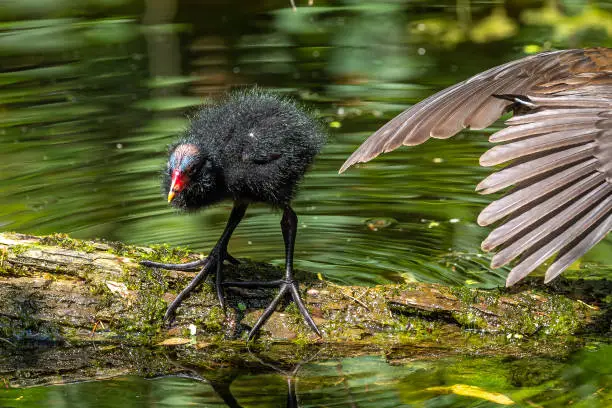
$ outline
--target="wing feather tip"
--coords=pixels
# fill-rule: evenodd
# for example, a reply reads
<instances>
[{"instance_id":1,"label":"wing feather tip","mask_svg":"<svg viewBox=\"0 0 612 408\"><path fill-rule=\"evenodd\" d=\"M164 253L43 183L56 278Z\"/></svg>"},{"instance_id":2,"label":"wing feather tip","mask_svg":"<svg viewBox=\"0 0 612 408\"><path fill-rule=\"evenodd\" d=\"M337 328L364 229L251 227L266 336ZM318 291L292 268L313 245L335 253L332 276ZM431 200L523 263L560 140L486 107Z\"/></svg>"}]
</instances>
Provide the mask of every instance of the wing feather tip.
<instances>
[{"instance_id":1,"label":"wing feather tip","mask_svg":"<svg viewBox=\"0 0 612 408\"><path fill-rule=\"evenodd\" d=\"M548 271L545 276L544 283L547 284L548 284L556 278L561 273L559 272L553 275L549 276L549 275Z\"/></svg>"},{"instance_id":2,"label":"wing feather tip","mask_svg":"<svg viewBox=\"0 0 612 408\"><path fill-rule=\"evenodd\" d=\"M479 184L475 187L475 191L481 194L485 194L482 191L487 188L487 185L486 180L488 179L485 179L478 183Z\"/></svg>"},{"instance_id":3,"label":"wing feather tip","mask_svg":"<svg viewBox=\"0 0 612 408\"><path fill-rule=\"evenodd\" d=\"M558 277L569 265L565 265L557 264L557 262L555 262L546 272L544 280L544 283L547 284L549 283Z\"/></svg>"},{"instance_id":4,"label":"wing feather tip","mask_svg":"<svg viewBox=\"0 0 612 408\"><path fill-rule=\"evenodd\" d=\"M511 271L507 277L505 285L507 286L505 287L510 287L512 286L522 279L523 277L516 273L514 273L514 269L513 271Z\"/></svg>"},{"instance_id":5,"label":"wing feather tip","mask_svg":"<svg viewBox=\"0 0 612 408\"><path fill-rule=\"evenodd\" d=\"M500 163L498 159L497 159L499 148L500 147L504 145L498 145L488 150L479 157L479 165L483 167L490 167Z\"/></svg>"},{"instance_id":6,"label":"wing feather tip","mask_svg":"<svg viewBox=\"0 0 612 408\"><path fill-rule=\"evenodd\" d=\"M510 272L507 277L506 282L506 287L512 286L523 279L533 271L538 265L530 264L526 264L522 261L514 267Z\"/></svg>"},{"instance_id":7,"label":"wing feather tip","mask_svg":"<svg viewBox=\"0 0 612 408\"><path fill-rule=\"evenodd\" d=\"M510 261L508 260L502 259L499 255L499 253L497 253L492 259L490 264L491 268L496 269L501 267L505 265Z\"/></svg>"},{"instance_id":8,"label":"wing feather tip","mask_svg":"<svg viewBox=\"0 0 612 408\"><path fill-rule=\"evenodd\" d=\"M495 248L495 246L490 243L488 239L485 239L481 244L481 250L485 252L490 252L491 250Z\"/></svg>"},{"instance_id":9,"label":"wing feather tip","mask_svg":"<svg viewBox=\"0 0 612 408\"><path fill-rule=\"evenodd\" d=\"M345 161L338 171L338 174L342 174L343 173L349 168L355 164L350 159L346 161Z\"/></svg>"},{"instance_id":10,"label":"wing feather tip","mask_svg":"<svg viewBox=\"0 0 612 408\"><path fill-rule=\"evenodd\" d=\"M376 157L376 154L372 157L363 157L363 155L357 153L360 153L360 149L358 148L343 164L338 171L338 175L343 173L349 168L358 163L362 162L366 162L370 160L374 157Z\"/></svg>"},{"instance_id":11,"label":"wing feather tip","mask_svg":"<svg viewBox=\"0 0 612 408\"><path fill-rule=\"evenodd\" d=\"M488 213L485 213L486 207L479 215L477 219L477 221L478 225L483 227L486 226L487 226L493 222L490 218Z\"/></svg>"}]
</instances>

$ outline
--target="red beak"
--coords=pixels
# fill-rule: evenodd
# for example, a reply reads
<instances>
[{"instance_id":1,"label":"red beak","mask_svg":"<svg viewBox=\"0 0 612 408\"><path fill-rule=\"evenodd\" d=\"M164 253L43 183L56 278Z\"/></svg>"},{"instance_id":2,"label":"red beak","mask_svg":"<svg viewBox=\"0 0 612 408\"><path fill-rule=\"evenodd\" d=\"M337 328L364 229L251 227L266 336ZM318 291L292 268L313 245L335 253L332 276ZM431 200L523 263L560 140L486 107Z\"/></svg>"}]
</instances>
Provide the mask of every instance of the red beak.
<instances>
[{"instance_id":1,"label":"red beak","mask_svg":"<svg viewBox=\"0 0 612 408\"><path fill-rule=\"evenodd\" d=\"M176 194L183 190L187 182L187 178L177 169L175 169L172 174L171 184L170 189L168 195L168 203L170 203L174 198Z\"/></svg>"}]
</instances>

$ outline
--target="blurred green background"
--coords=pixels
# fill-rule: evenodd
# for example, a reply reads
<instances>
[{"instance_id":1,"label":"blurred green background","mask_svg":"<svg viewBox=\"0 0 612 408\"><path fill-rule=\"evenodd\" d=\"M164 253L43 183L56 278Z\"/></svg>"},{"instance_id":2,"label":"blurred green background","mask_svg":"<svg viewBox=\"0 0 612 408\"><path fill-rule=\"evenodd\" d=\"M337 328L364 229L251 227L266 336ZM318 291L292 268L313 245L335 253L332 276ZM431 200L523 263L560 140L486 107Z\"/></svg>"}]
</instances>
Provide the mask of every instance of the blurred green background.
<instances>
[{"instance_id":1,"label":"blurred green background","mask_svg":"<svg viewBox=\"0 0 612 408\"><path fill-rule=\"evenodd\" d=\"M81 238L102 238L140 244L167 243L206 252L220 235L232 204L228 203L191 215L176 215L162 197L159 183L168 144L184 129L188 113L233 88L257 85L293 95L314 108L329 129L330 141L305 180L294 207L300 218L296 259L297 266L342 283L370 284L408 279L483 286L501 285L508 270L492 271L488 267L490 256L480 252L479 244L489 231L475 224L477 213L494 198L473 193L474 187L490 170L479 168L476 160L486 149L488 131L470 131L448 141L433 140L414 148L405 148L339 176L336 170L360 142L394 115L432 93L487 68L540 50L612 44L612 3L592 1L356 1L299 1L295 12L288 1L103 0L5 1L0 9L0 229L39 234L62 232ZM229 247L236 256L283 263L280 215L263 206L254 206L236 232ZM575 266L595 273L609 272L612 262L612 244L609 238Z\"/></svg>"},{"instance_id":2,"label":"blurred green background","mask_svg":"<svg viewBox=\"0 0 612 408\"><path fill-rule=\"evenodd\" d=\"M495 197L477 195L473 188L490 170L478 167L478 158L488 147L487 136L503 122L486 131L467 131L448 141L432 140L421 146L401 149L339 176L336 169L364 139L393 116L432 93L497 64L547 49L612 45L612 3L603 1L546 0L490 1L345 1L297 0L295 12L288 1L106 0L3 0L0 15L0 230L40 234L64 232L80 238L102 238L139 244L168 243L207 252L220 235L232 205L228 203L191 215L178 215L166 205L159 183L168 144L184 129L189 113L234 88L257 85L294 96L313 107L329 131L329 142L308 175L294 206L300 218L295 264L339 283L370 284L402 280L417 280L486 287L503 285L507 270L490 270L489 256L478 249L488 230L475 225L477 213ZM503 393L521 406L540 407L610 407L610 347L591 344L569 360L535 359L462 358L390 364L383 358L371 357L309 363L301 369L298 393L304 406L419 407L495 407L491 393ZM96 407L225 405L208 382L174 378L149 380L131 377L69 386L0 391L0 406ZM233 255L283 264L280 215L263 206L253 206L229 245ZM277 407L285 403L286 380L276 372L234 373L227 385L242 406ZM599 277L612 271L612 238L606 238L565 275ZM477 387L466 397L450 390L454 383Z\"/></svg>"}]
</instances>

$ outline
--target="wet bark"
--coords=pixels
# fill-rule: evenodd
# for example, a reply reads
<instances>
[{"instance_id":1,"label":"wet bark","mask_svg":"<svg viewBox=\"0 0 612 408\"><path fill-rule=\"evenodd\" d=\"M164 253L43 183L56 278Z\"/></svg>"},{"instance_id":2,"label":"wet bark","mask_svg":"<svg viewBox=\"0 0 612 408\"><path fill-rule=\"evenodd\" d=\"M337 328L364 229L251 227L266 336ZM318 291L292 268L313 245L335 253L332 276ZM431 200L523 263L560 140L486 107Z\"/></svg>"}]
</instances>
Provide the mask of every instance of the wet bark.
<instances>
[{"instance_id":1,"label":"wet bark","mask_svg":"<svg viewBox=\"0 0 612 408\"><path fill-rule=\"evenodd\" d=\"M605 301L611 285L606 281L571 283L563 281L548 287L527 283L512 289L479 290L422 283L383 285L374 287L340 286L304 272L296 273L304 299L323 335L322 340L308 329L293 304L277 311L263 329L260 337L247 347L244 339L248 330L274 295L274 290L227 289L228 308L225 313L220 308L213 290L206 283L182 304L173 325L164 325L162 318L167 304L189 281L194 273L159 270L140 266L138 261L148 259L169 262L184 262L198 258L197 254L164 246L148 248L112 243L74 240L64 235L41 237L5 233L0 235L0 379L14 386L32 385L106 377L129 373L157 375L183 371L188 367L228 368L250 366L265 353L267 360L295 364L309 354L322 358L382 353L392 361L466 354L519 356L532 355L565 355L581 345L586 335L605 335L610 330L610 319ZM225 265L226 280L272 280L282 276L282 271L270 265L243 260L239 266ZM260 356L253 358L254 349Z\"/></svg>"}]
</instances>

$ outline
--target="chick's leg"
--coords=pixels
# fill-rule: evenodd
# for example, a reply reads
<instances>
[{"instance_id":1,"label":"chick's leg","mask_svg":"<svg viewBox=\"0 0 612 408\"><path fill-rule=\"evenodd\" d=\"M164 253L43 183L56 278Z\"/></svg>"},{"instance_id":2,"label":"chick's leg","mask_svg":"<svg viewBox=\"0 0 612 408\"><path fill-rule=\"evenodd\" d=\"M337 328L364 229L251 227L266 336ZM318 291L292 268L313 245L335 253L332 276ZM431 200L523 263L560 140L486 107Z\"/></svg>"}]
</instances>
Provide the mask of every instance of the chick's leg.
<instances>
[{"instance_id":1,"label":"chick's leg","mask_svg":"<svg viewBox=\"0 0 612 408\"><path fill-rule=\"evenodd\" d=\"M222 281L222 266L225 259L233 263L239 262L227 253L227 247L230 239L233 232L244 216L244 215L249 204L235 202L231 213L223 233L219 240L206 259L185 264L159 264L147 261L140 262L145 266L151 266L177 270L190 269L194 267L202 267L193 279L177 296L168 307L164 319L170 321L173 319L176 310L187 296L214 270L216 275L215 284L216 293L222 308L225 308L225 304ZM190 268L184 268L185 265Z\"/></svg>"},{"instance_id":2,"label":"chick's leg","mask_svg":"<svg viewBox=\"0 0 612 408\"><path fill-rule=\"evenodd\" d=\"M320 332L309 313L300 295L298 284L293 275L293 259L295 240L297 231L298 221L297 216L290 206L286 206L284 210L281 226L285 245L286 270L284 279L267 282L256 281L248 282L225 282L225 286L254 288L259 287L279 287L279 292L255 324L249 333L248 338L250 340L270 317L284 296L290 295L293 300L296 304L305 321L318 336L322 336Z\"/></svg>"}]
</instances>

